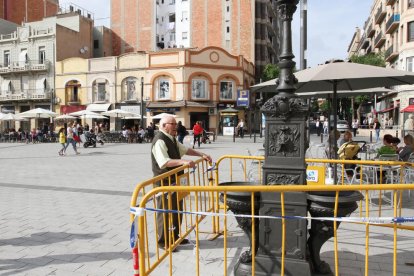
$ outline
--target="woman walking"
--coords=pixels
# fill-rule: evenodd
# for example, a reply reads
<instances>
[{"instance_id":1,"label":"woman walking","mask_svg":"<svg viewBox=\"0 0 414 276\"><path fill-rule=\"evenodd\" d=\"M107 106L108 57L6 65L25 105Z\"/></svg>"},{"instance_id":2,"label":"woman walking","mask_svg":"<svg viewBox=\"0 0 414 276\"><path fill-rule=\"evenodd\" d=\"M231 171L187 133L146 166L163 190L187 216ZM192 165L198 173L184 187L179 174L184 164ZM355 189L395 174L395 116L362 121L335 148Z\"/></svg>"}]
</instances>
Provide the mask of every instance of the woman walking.
<instances>
[{"instance_id":1,"label":"woman walking","mask_svg":"<svg viewBox=\"0 0 414 276\"><path fill-rule=\"evenodd\" d=\"M374 120L374 124L373 128L375 129L376 133L376 143L377 141L377 144L380 139L380 132L381 124L379 122L378 118L375 118Z\"/></svg>"},{"instance_id":2,"label":"woman walking","mask_svg":"<svg viewBox=\"0 0 414 276\"><path fill-rule=\"evenodd\" d=\"M200 142L201 144L200 138L201 140L201 136L203 133L203 129L201 125L201 121L197 121L193 128L194 139L193 146L193 150L194 148L197 140L198 144L198 148L200 148Z\"/></svg>"},{"instance_id":3,"label":"woman walking","mask_svg":"<svg viewBox=\"0 0 414 276\"><path fill-rule=\"evenodd\" d=\"M74 135L73 128L69 126L67 129L67 141L65 149L65 154L68 147L70 143L71 144L76 154L81 154L77 151L76 146L76 141L73 139Z\"/></svg>"},{"instance_id":4,"label":"woman walking","mask_svg":"<svg viewBox=\"0 0 414 276\"><path fill-rule=\"evenodd\" d=\"M66 148L66 138L64 130L63 126L62 129L61 127L58 133L59 135L59 143L60 143L62 147L60 151L59 150L59 155L62 156L66 154L65 152Z\"/></svg>"}]
</instances>

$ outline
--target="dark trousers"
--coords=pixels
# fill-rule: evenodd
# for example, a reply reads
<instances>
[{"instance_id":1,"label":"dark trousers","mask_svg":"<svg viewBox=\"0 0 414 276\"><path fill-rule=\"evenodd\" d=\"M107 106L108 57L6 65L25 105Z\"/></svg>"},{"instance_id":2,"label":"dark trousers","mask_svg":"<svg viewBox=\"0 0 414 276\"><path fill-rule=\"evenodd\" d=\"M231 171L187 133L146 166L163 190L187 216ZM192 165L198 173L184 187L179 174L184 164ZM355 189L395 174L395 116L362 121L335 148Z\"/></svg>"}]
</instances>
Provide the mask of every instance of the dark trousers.
<instances>
[{"instance_id":1,"label":"dark trousers","mask_svg":"<svg viewBox=\"0 0 414 276\"><path fill-rule=\"evenodd\" d=\"M357 133L357 128L353 128L353 136L356 137Z\"/></svg>"},{"instance_id":2,"label":"dark trousers","mask_svg":"<svg viewBox=\"0 0 414 276\"><path fill-rule=\"evenodd\" d=\"M170 214L157 212L156 214L158 239L158 243L165 244L169 245L169 238L170 236L169 231L173 228L174 239L177 240L180 235L180 225L182 221L182 216L175 213L171 214L172 218L172 226L169 219ZM170 210L178 210L183 211L183 202L184 201L180 200L177 205L177 194L175 192L170 194L166 193L162 196L157 196L156 201L157 209ZM171 209L169 209L169 201L171 198Z\"/></svg>"},{"instance_id":3,"label":"dark trousers","mask_svg":"<svg viewBox=\"0 0 414 276\"><path fill-rule=\"evenodd\" d=\"M196 144L196 140L198 143L198 147L200 147L200 142L201 144L200 138L201 140L201 134L197 134L199 135L194 135L194 141L193 148Z\"/></svg>"}]
</instances>

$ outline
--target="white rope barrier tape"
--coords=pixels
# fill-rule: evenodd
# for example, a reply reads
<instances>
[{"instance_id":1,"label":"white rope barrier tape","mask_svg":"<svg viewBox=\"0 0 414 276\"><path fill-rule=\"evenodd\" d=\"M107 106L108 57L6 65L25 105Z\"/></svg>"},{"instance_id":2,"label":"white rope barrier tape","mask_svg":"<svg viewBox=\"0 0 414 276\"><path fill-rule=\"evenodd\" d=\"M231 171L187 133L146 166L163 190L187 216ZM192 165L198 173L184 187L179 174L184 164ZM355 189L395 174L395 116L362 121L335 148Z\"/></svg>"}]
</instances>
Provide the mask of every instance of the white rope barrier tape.
<instances>
[{"instance_id":1,"label":"white rope barrier tape","mask_svg":"<svg viewBox=\"0 0 414 276\"><path fill-rule=\"evenodd\" d=\"M263 216L255 215L254 218L257 219L305 219L326 221L349 222L353 222L373 224L403 223L414 222L414 217L316 217L304 216L306 217L298 216ZM230 213L224 214L225 213L202 212L193 212L185 211L169 210L150 208L138 208L143 209L138 212L142 217L144 211L164 213L171 213L180 214L195 215L217 217L221 217L228 216L232 217L253 218L253 215L234 214ZM131 206L131 212L135 215L135 208Z\"/></svg>"}]
</instances>

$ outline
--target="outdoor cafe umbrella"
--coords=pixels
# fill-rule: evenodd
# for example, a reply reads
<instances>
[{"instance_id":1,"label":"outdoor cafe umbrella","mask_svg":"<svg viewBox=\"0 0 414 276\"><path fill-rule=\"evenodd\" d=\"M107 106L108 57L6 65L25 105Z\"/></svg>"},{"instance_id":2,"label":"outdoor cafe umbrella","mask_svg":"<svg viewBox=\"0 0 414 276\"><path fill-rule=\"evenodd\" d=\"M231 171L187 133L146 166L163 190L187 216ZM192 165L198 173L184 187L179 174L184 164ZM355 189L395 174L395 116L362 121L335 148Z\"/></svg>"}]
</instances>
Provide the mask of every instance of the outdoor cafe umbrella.
<instances>
[{"instance_id":1,"label":"outdoor cafe umbrella","mask_svg":"<svg viewBox=\"0 0 414 276\"><path fill-rule=\"evenodd\" d=\"M118 118L123 118L129 116L135 116L136 114L132 112L130 112L120 109L115 109L113 110L108 111L101 113L101 114L106 116Z\"/></svg>"},{"instance_id":2,"label":"outdoor cafe umbrella","mask_svg":"<svg viewBox=\"0 0 414 276\"><path fill-rule=\"evenodd\" d=\"M57 115L57 113L51 111L46 109L40 108L36 108L18 114L19 117L32 118L49 118L56 117Z\"/></svg>"},{"instance_id":3,"label":"outdoor cafe umbrella","mask_svg":"<svg viewBox=\"0 0 414 276\"><path fill-rule=\"evenodd\" d=\"M67 120L76 119L77 117L71 115L65 114L61 115L60 115L55 118L55 120L65 120L65 121Z\"/></svg>"},{"instance_id":4,"label":"outdoor cafe umbrella","mask_svg":"<svg viewBox=\"0 0 414 276\"><path fill-rule=\"evenodd\" d=\"M410 84L414 84L414 73L405 71L369 65L347 62L333 62L300 71L294 74L298 80L297 88L296 92L310 92L325 91L329 90L333 91L332 97L333 101L333 106L332 110L336 110L337 94L337 90L354 90L371 88L376 87L385 87ZM253 87L254 92L276 92L276 85L275 80L265 82L272 87L267 87L263 83ZM334 131L336 131L337 117L333 116ZM331 140L330 144L331 148L333 144Z\"/></svg>"},{"instance_id":5,"label":"outdoor cafe umbrella","mask_svg":"<svg viewBox=\"0 0 414 276\"><path fill-rule=\"evenodd\" d=\"M8 114L3 114L0 118L0 120L5 121L21 121L28 120L12 113L6 113Z\"/></svg>"},{"instance_id":6,"label":"outdoor cafe umbrella","mask_svg":"<svg viewBox=\"0 0 414 276\"><path fill-rule=\"evenodd\" d=\"M160 114L153 116L152 119L159 119L164 118L162 117L169 115L167 116L171 116L176 117L176 115L167 113L160 113Z\"/></svg>"}]
</instances>

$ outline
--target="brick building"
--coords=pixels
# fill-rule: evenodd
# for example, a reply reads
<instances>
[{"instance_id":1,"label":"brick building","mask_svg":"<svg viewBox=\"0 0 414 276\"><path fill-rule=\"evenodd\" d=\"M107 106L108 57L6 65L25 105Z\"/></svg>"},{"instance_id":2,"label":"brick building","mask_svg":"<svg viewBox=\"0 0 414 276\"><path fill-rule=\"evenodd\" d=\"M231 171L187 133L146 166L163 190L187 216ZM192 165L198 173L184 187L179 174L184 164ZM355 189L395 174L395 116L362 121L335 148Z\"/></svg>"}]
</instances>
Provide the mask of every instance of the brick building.
<instances>
[{"instance_id":1,"label":"brick building","mask_svg":"<svg viewBox=\"0 0 414 276\"><path fill-rule=\"evenodd\" d=\"M138 1L116 0L111 0L111 23L113 47L113 55L119 55L125 53L139 51L155 51L167 48L203 48L211 46L221 47L233 55L241 55L249 61L254 62L256 69L256 80L259 79L264 66L269 63L276 63L278 58L279 40L278 30L279 26L276 14L276 1L260 0L231 0L227 1L217 0L182 0L178 1L168 0L142 0Z\"/></svg>"},{"instance_id":2,"label":"brick building","mask_svg":"<svg viewBox=\"0 0 414 276\"><path fill-rule=\"evenodd\" d=\"M52 16L57 14L59 10L59 0L0 0L0 18L13 22L20 25L23 22L30 22L42 20L45 17Z\"/></svg>"}]
</instances>

